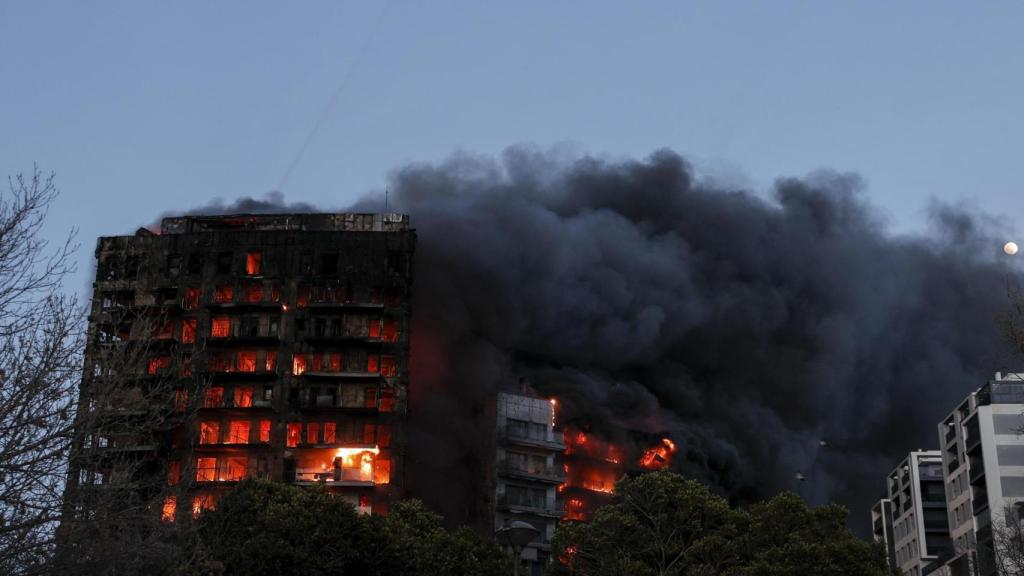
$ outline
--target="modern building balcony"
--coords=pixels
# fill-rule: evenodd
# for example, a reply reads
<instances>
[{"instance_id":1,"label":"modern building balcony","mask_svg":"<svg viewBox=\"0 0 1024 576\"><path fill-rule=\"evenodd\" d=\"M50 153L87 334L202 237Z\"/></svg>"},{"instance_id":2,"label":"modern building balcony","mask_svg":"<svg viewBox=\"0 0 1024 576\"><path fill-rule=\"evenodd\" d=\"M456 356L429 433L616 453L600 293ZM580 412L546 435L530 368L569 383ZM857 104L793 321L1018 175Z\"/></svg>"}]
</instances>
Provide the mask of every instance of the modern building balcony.
<instances>
[{"instance_id":1,"label":"modern building balcony","mask_svg":"<svg viewBox=\"0 0 1024 576\"><path fill-rule=\"evenodd\" d=\"M207 337L204 341L208 347L227 347L241 345L261 345L259 344L272 345L277 344L281 340L279 334L271 334L245 333L239 332L233 334L228 337Z\"/></svg>"},{"instance_id":2,"label":"modern building balcony","mask_svg":"<svg viewBox=\"0 0 1024 576\"><path fill-rule=\"evenodd\" d=\"M141 440L137 442L112 443L104 446L83 447L81 453L86 456L99 459L104 459L134 455L145 456L157 450L158 446L150 440Z\"/></svg>"},{"instance_id":3,"label":"modern building balcony","mask_svg":"<svg viewBox=\"0 0 1024 576\"><path fill-rule=\"evenodd\" d=\"M346 301L342 302L334 301L311 301L297 305L298 308L323 309L384 309L384 302L361 301L363 302L351 301Z\"/></svg>"},{"instance_id":4,"label":"modern building balcony","mask_svg":"<svg viewBox=\"0 0 1024 576\"><path fill-rule=\"evenodd\" d=\"M193 450L197 453L205 453L214 452L218 454L237 454L248 453L253 450L258 451L273 447L269 441L256 441L238 442L220 441L213 443L201 443L198 437L193 438L194 445Z\"/></svg>"},{"instance_id":5,"label":"modern building balcony","mask_svg":"<svg viewBox=\"0 0 1024 576\"><path fill-rule=\"evenodd\" d=\"M240 414L254 412L265 412L272 409L274 404L270 401L252 399L251 404L236 404L231 397L226 397L220 402L205 402L200 406L200 410L234 411Z\"/></svg>"},{"instance_id":6,"label":"modern building balcony","mask_svg":"<svg viewBox=\"0 0 1024 576\"><path fill-rule=\"evenodd\" d=\"M325 464L317 467L300 467L295 469L294 477L292 483L300 485L309 485L318 484L330 487L372 487L376 485L374 474L374 464L372 459L365 459L358 465L352 466L347 464L338 466L340 460L335 460L334 466ZM366 446L367 450L377 450L376 446ZM316 445L317 450L327 445ZM350 450L352 445L348 445Z\"/></svg>"},{"instance_id":7,"label":"modern building balcony","mask_svg":"<svg viewBox=\"0 0 1024 576\"><path fill-rule=\"evenodd\" d=\"M994 404L1019 404L1024 403L1024 381L990 381L983 386L976 392L975 397L979 406Z\"/></svg>"},{"instance_id":8,"label":"modern building balcony","mask_svg":"<svg viewBox=\"0 0 1024 576\"><path fill-rule=\"evenodd\" d=\"M301 373L300 376L309 379L338 379L358 381L377 381L384 377L378 372L350 371L316 371L308 370Z\"/></svg>"},{"instance_id":9,"label":"modern building balcony","mask_svg":"<svg viewBox=\"0 0 1024 576\"><path fill-rule=\"evenodd\" d=\"M944 436L947 445L953 443L957 437L956 428L951 426L948 426Z\"/></svg>"},{"instance_id":10,"label":"modern building balcony","mask_svg":"<svg viewBox=\"0 0 1024 576\"><path fill-rule=\"evenodd\" d=\"M235 312L258 311L277 311L284 312L287 310L281 302L262 301L247 301L243 300L233 301L213 301L204 302L203 306L211 310L215 310L226 313Z\"/></svg>"},{"instance_id":11,"label":"modern building balcony","mask_svg":"<svg viewBox=\"0 0 1024 576\"><path fill-rule=\"evenodd\" d=\"M505 510L510 512L527 513L549 518L560 518L564 513L564 507L561 503L556 501L554 504L541 503L537 502L533 503L525 503L511 500L506 496L501 496L498 500L497 505L499 509Z\"/></svg>"},{"instance_id":12,"label":"modern building balcony","mask_svg":"<svg viewBox=\"0 0 1024 576\"><path fill-rule=\"evenodd\" d=\"M508 427L498 429L498 438L506 443L524 446L542 448L557 451L563 451L565 447L563 439L555 434L554 439L526 437L512 432Z\"/></svg>"},{"instance_id":13,"label":"modern building balcony","mask_svg":"<svg viewBox=\"0 0 1024 576\"><path fill-rule=\"evenodd\" d=\"M541 468L525 469L514 465L507 460L500 460L497 465L497 471L503 475L514 478L546 483L559 484L563 482L565 478L564 472L560 467L552 466L545 466Z\"/></svg>"},{"instance_id":14,"label":"modern building balcony","mask_svg":"<svg viewBox=\"0 0 1024 576\"><path fill-rule=\"evenodd\" d=\"M979 465L970 467L969 481L970 485L974 485L983 484L985 476L984 464L979 463Z\"/></svg>"},{"instance_id":15,"label":"modern building balcony","mask_svg":"<svg viewBox=\"0 0 1024 576\"><path fill-rule=\"evenodd\" d=\"M974 434L969 436L965 441L965 452L969 455L973 455L979 453L981 450L981 441L980 434Z\"/></svg>"},{"instance_id":16,"label":"modern building balcony","mask_svg":"<svg viewBox=\"0 0 1024 576\"><path fill-rule=\"evenodd\" d=\"M306 398L298 402L292 403L291 407L303 410L318 410L341 411L354 414L371 414L379 412L379 407L376 400L368 406L364 398L353 402L346 402L343 396L332 394L327 395L318 395L313 398Z\"/></svg>"},{"instance_id":17,"label":"modern building balcony","mask_svg":"<svg viewBox=\"0 0 1024 576\"><path fill-rule=\"evenodd\" d=\"M272 380L278 377L277 371L250 371L228 370L214 370L208 368L202 371L202 374L209 377L214 381L233 381L246 380L263 381Z\"/></svg>"},{"instance_id":18,"label":"modern building balcony","mask_svg":"<svg viewBox=\"0 0 1024 576\"><path fill-rule=\"evenodd\" d=\"M389 339L378 336L371 336L367 334L349 333L324 333L322 334L307 334L301 337L303 341L315 345L320 344L324 345L342 343L354 343L380 345L383 344L395 344L399 343L399 339Z\"/></svg>"},{"instance_id":19,"label":"modern building balcony","mask_svg":"<svg viewBox=\"0 0 1024 576\"><path fill-rule=\"evenodd\" d=\"M151 313L161 313L168 314L178 312L182 310L181 302L177 300L172 301L149 301L137 302L130 308ZM110 309L105 309L105 311Z\"/></svg>"},{"instance_id":20,"label":"modern building balcony","mask_svg":"<svg viewBox=\"0 0 1024 576\"><path fill-rule=\"evenodd\" d=\"M347 477L343 476L341 480L335 480L332 471L316 471L304 472L296 471L296 476L292 484L302 486L306 486L321 485L327 487L364 487L371 488L375 486L375 482L371 479L364 479L360 477Z\"/></svg>"},{"instance_id":21,"label":"modern building balcony","mask_svg":"<svg viewBox=\"0 0 1024 576\"><path fill-rule=\"evenodd\" d=\"M972 505L973 514L976 516L989 509L987 494L983 494L985 495L978 496L972 499L971 503Z\"/></svg>"}]
</instances>

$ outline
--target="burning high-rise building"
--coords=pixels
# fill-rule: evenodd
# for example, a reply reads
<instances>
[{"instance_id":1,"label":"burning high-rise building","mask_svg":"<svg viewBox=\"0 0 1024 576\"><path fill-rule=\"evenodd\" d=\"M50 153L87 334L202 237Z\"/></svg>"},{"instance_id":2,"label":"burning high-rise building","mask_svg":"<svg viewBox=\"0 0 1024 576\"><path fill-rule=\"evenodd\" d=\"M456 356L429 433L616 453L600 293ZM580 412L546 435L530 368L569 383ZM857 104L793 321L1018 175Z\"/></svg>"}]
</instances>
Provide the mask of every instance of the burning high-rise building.
<instances>
[{"instance_id":1,"label":"burning high-rise building","mask_svg":"<svg viewBox=\"0 0 1024 576\"><path fill-rule=\"evenodd\" d=\"M394 214L295 214L289 215L191 216L164 219L158 235L142 229L135 236L99 238L96 251L97 267L78 422L80 436L71 458L66 494L69 508L86 511L117 488L117 498L161 511L166 521L213 506L224 490L245 477L261 477L298 484L319 484L343 496L364 513L383 511L404 492L411 279L415 236L406 216Z\"/></svg>"},{"instance_id":2,"label":"burning high-rise building","mask_svg":"<svg viewBox=\"0 0 1024 576\"><path fill-rule=\"evenodd\" d=\"M558 489L563 499L566 520L586 520L597 508L606 503L614 492L615 483L625 475L668 469L677 450L675 442L669 438L635 431L619 430L607 430L600 434L592 431L586 431L582 425L565 425L563 431L565 448L563 457L565 476L565 481Z\"/></svg>"}]
</instances>

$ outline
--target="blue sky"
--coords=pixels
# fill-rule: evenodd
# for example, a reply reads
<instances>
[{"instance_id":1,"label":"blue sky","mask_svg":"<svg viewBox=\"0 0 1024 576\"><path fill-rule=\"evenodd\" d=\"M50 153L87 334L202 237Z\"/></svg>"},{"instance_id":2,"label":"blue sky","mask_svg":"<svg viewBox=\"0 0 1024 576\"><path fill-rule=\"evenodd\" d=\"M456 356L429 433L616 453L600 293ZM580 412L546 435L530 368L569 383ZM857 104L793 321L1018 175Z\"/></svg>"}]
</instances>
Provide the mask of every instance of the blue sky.
<instances>
[{"instance_id":1,"label":"blue sky","mask_svg":"<svg viewBox=\"0 0 1024 576\"><path fill-rule=\"evenodd\" d=\"M335 208L384 185L389 171L410 161L437 161L458 150L493 155L512 144L564 147L615 158L642 157L663 146L688 156L703 174L763 193L775 179L825 168L861 173L872 202L885 210L897 231L920 230L930 198L966 203L1013 221L1024 215L1018 191L1024 178L1024 78L1022 72L1024 4L999 2L625 2L571 1L459 2L446 0L373 2L39 2L0 0L0 175L29 170L33 162L56 172L63 194L50 219L53 233L76 223L81 229L81 265L87 268L96 235L127 233L165 211L274 190L340 85L343 89L283 188L286 198Z\"/></svg>"}]
</instances>

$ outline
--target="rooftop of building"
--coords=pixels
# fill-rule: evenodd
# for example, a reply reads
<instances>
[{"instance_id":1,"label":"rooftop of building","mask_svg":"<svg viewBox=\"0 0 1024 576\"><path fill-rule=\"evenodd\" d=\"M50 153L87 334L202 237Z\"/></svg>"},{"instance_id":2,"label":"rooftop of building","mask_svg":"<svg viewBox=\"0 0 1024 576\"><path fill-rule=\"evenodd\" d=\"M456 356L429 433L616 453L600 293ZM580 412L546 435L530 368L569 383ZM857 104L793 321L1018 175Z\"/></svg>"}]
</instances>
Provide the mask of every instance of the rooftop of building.
<instances>
[{"instance_id":1,"label":"rooftop of building","mask_svg":"<svg viewBox=\"0 0 1024 576\"><path fill-rule=\"evenodd\" d=\"M993 380L989 381L975 392L976 404L980 406L995 404L1024 404L1024 373L997 373Z\"/></svg>"},{"instance_id":2,"label":"rooftop of building","mask_svg":"<svg viewBox=\"0 0 1024 576\"><path fill-rule=\"evenodd\" d=\"M330 231L387 232L398 232L410 230L408 215L396 213L294 213L292 214L242 214L220 215L189 215L164 218L161 222L160 235L221 231Z\"/></svg>"}]
</instances>

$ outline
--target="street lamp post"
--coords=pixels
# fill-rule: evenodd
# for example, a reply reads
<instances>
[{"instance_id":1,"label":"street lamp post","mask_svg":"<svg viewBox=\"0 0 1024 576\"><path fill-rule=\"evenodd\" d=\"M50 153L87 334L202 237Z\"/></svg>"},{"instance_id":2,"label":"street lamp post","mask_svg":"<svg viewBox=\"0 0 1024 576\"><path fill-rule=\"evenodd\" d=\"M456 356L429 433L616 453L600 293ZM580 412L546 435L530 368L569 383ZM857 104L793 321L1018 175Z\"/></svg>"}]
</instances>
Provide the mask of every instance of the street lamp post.
<instances>
[{"instance_id":1,"label":"street lamp post","mask_svg":"<svg viewBox=\"0 0 1024 576\"><path fill-rule=\"evenodd\" d=\"M495 532L495 537L499 545L511 547L513 551L513 576L518 576L519 572L519 566L522 549L527 545L539 534L539 530L535 527L527 522L519 521L510 522L506 519L504 525Z\"/></svg>"}]
</instances>

